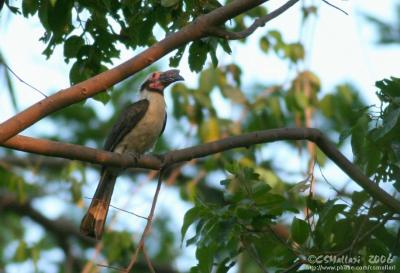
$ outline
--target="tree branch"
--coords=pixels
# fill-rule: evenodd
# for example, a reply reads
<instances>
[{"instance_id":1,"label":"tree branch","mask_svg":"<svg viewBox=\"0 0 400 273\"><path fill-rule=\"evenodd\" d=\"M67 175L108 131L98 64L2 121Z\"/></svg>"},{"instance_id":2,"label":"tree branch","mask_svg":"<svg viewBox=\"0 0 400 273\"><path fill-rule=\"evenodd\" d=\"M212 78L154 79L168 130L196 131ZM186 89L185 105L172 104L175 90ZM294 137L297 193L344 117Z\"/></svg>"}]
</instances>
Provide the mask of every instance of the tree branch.
<instances>
[{"instance_id":1,"label":"tree branch","mask_svg":"<svg viewBox=\"0 0 400 273\"><path fill-rule=\"evenodd\" d=\"M108 88L147 67L167 54L187 43L207 36L207 29L221 24L228 20L261 4L269 0L235 0L225 6L220 7L203 16L198 17L191 23L181 29L181 30L167 36L163 39L129 60L111 69L66 89L60 91L42 100L0 124L0 143L16 135L44 117L52 113L65 107L83 100L104 91Z\"/></svg>"},{"instance_id":2,"label":"tree branch","mask_svg":"<svg viewBox=\"0 0 400 273\"><path fill-rule=\"evenodd\" d=\"M140 251L143 250L144 253L145 251L145 246L144 245L146 237L150 231L152 225L152 221L154 216L155 209L157 202L162 183L162 179L165 168L166 167L162 167L159 173L158 181L155 193L153 199L150 211L148 216L146 225L143 231L138 245L132 257L130 262L125 271L127 273L131 271L135 264L137 260ZM148 257L146 252L145 255L150 271L154 272L154 270Z\"/></svg>"},{"instance_id":3,"label":"tree branch","mask_svg":"<svg viewBox=\"0 0 400 273\"><path fill-rule=\"evenodd\" d=\"M237 136L229 137L220 140L183 149L168 152L160 156L144 155L137 160L129 155L122 155L115 153L99 150L82 146L32 138L24 136L16 136L5 142L2 146L18 150L23 151L56 157L60 157L110 166L123 167L138 167L157 170L160 170L162 166L183 162L236 148L247 147L257 144L286 140L308 140L313 142L340 168L351 178L374 198L380 201L393 211L399 213L400 211L400 202L394 198L372 181L365 175L338 150L332 142L317 129L309 128L284 128L277 129L258 131Z\"/></svg>"},{"instance_id":4,"label":"tree branch","mask_svg":"<svg viewBox=\"0 0 400 273\"><path fill-rule=\"evenodd\" d=\"M252 25L246 29L238 32L234 32L228 31L220 27L212 26L207 29L207 35L219 37L228 40L244 39L252 34L257 28L262 27L269 21L275 18L284 12L298 2L300 0L291 0L286 3L277 9L273 11L265 16L256 19Z\"/></svg>"}]
</instances>

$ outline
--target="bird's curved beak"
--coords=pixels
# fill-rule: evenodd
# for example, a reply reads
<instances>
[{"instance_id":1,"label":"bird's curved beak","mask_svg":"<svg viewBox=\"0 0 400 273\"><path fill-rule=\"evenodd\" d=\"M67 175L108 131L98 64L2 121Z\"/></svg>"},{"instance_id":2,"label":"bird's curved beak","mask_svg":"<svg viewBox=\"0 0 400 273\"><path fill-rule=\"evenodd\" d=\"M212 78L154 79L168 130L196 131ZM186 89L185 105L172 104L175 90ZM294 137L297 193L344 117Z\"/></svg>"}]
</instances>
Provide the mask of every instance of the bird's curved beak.
<instances>
[{"instance_id":1,"label":"bird's curved beak","mask_svg":"<svg viewBox=\"0 0 400 273\"><path fill-rule=\"evenodd\" d=\"M165 87L174 82L178 81L182 81L185 79L178 73L181 72L177 69L173 69L161 73L159 79L159 80L163 85Z\"/></svg>"}]
</instances>

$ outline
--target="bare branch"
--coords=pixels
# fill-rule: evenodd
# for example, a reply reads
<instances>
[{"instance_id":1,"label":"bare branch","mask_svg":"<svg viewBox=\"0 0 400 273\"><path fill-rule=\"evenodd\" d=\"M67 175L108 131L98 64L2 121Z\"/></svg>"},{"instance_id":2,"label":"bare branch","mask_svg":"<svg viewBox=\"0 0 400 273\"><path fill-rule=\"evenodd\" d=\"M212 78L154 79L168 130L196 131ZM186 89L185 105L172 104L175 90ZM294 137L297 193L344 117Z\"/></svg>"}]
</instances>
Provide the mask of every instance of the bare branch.
<instances>
[{"instance_id":1,"label":"bare branch","mask_svg":"<svg viewBox=\"0 0 400 273\"><path fill-rule=\"evenodd\" d=\"M140 250L146 251L144 249L144 245L145 239L148 234L150 231L152 225L152 221L154 216L155 209L157 202L162 183L162 179L165 168L165 164L161 169L159 173L158 181L155 193L153 199L151 207L150 212L147 219L147 223L144 230L142 234L138 245L134 253L128 266L124 272L128 273L131 271L135 264L137 260ZM154 271L154 269L148 259L147 254L145 254L146 259L150 270Z\"/></svg>"},{"instance_id":2,"label":"bare branch","mask_svg":"<svg viewBox=\"0 0 400 273\"><path fill-rule=\"evenodd\" d=\"M225 39L230 40L243 39L251 35L257 28L262 27L269 21L275 18L284 12L298 2L300 0L291 0L286 3L277 9L273 11L265 16L256 19L252 25L246 29L238 32L234 32L228 31L220 27L212 26L207 29L207 33L212 36L216 36Z\"/></svg>"},{"instance_id":3,"label":"bare branch","mask_svg":"<svg viewBox=\"0 0 400 273\"><path fill-rule=\"evenodd\" d=\"M156 272L150 258L147 253L145 246L143 246L142 251L143 249L143 254L149 270L152 273L156 273Z\"/></svg>"},{"instance_id":4,"label":"bare branch","mask_svg":"<svg viewBox=\"0 0 400 273\"><path fill-rule=\"evenodd\" d=\"M332 7L342 12L346 15L349 15L347 12L340 8L336 6L325 0L322 0L323 2Z\"/></svg>"},{"instance_id":5,"label":"bare branch","mask_svg":"<svg viewBox=\"0 0 400 273\"><path fill-rule=\"evenodd\" d=\"M46 98L48 97L45 93L38 89L33 86L25 81L20 77L5 63L2 64L15 76L18 80L26 85L39 93Z\"/></svg>"},{"instance_id":6,"label":"bare branch","mask_svg":"<svg viewBox=\"0 0 400 273\"><path fill-rule=\"evenodd\" d=\"M191 41L197 40L207 36L206 30L210 27L220 25L226 21L259 5L268 0L235 0L224 6L220 7L203 16L197 18L191 23L181 29L181 30L167 36L163 39L129 60L113 68L75 85L60 91L40 101L23 111L0 124L0 144L16 135L44 117L56 111L102 92L114 85L142 70L172 51Z\"/></svg>"},{"instance_id":7,"label":"bare branch","mask_svg":"<svg viewBox=\"0 0 400 273\"><path fill-rule=\"evenodd\" d=\"M306 140L314 142L329 158L351 178L373 197L383 203L394 212L400 212L400 202L378 186L365 175L340 152L331 141L318 130L311 128L283 128L268 130L258 131L237 136L229 137L212 142L179 150L171 151L159 156L144 155L138 160L129 155L122 155L115 153L99 150L82 146L32 138L24 136L16 136L5 142L2 146L18 150L52 156L78 160L110 166L127 167L140 167L150 169L160 170L163 166L183 162L236 148L247 147L257 144L286 140Z\"/></svg>"}]
</instances>

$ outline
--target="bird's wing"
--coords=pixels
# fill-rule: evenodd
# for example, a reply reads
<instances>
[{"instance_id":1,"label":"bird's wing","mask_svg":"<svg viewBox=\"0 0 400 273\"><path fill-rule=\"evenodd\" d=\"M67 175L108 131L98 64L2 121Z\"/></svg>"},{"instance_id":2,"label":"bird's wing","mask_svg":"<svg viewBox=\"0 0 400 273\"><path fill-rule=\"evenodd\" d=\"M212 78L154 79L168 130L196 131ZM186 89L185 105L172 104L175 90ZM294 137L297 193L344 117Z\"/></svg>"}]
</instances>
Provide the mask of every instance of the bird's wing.
<instances>
[{"instance_id":1,"label":"bird's wing","mask_svg":"<svg viewBox=\"0 0 400 273\"><path fill-rule=\"evenodd\" d=\"M161 136L163 133L165 129L167 121L167 114L165 111L165 116L162 129L159 136Z\"/></svg>"},{"instance_id":2,"label":"bird's wing","mask_svg":"<svg viewBox=\"0 0 400 273\"><path fill-rule=\"evenodd\" d=\"M144 116L147 110L149 105L149 101L147 99L143 99L132 104L125 108L122 112L109 133L106 140L104 145L104 149L108 151L113 151L115 147L116 147L126 134L130 132Z\"/></svg>"}]
</instances>

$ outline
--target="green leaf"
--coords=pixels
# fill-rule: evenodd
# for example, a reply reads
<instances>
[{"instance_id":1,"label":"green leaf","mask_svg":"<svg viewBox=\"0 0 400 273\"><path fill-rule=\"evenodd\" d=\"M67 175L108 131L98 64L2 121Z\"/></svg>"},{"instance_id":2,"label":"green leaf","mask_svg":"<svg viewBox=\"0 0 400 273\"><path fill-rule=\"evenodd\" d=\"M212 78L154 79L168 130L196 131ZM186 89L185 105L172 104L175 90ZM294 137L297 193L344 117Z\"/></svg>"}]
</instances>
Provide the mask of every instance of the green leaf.
<instances>
[{"instance_id":1,"label":"green leaf","mask_svg":"<svg viewBox=\"0 0 400 273\"><path fill-rule=\"evenodd\" d=\"M189 49L189 55L188 59L189 63L189 66L192 71L199 72L201 71L204 65L207 58L208 49L208 45L205 43L201 41L195 41L194 43L193 41Z\"/></svg>"},{"instance_id":2,"label":"green leaf","mask_svg":"<svg viewBox=\"0 0 400 273\"><path fill-rule=\"evenodd\" d=\"M179 64L183 56L184 52L186 48L186 45L179 48L178 49L176 53L173 57L170 57L169 61L169 65L172 67L178 67Z\"/></svg>"},{"instance_id":3,"label":"green leaf","mask_svg":"<svg viewBox=\"0 0 400 273\"><path fill-rule=\"evenodd\" d=\"M78 53L80 49L84 44L84 41L82 37L73 35L75 36L72 36L70 37L65 41L64 46L64 56L67 58L77 58Z\"/></svg>"},{"instance_id":4,"label":"green leaf","mask_svg":"<svg viewBox=\"0 0 400 273\"><path fill-rule=\"evenodd\" d=\"M294 62L304 59L305 55L305 51L303 46L299 43L294 43L289 45L288 44L287 58L288 56L290 60Z\"/></svg>"},{"instance_id":5,"label":"green leaf","mask_svg":"<svg viewBox=\"0 0 400 273\"><path fill-rule=\"evenodd\" d=\"M24 0L22 3L22 13L24 17L28 17L29 15L33 15L38 11L39 7L39 1L37 0Z\"/></svg>"},{"instance_id":6,"label":"green leaf","mask_svg":"<svg viewBox=\"0 0 400 273\"><path fill-rule=\"evenodd\" d=\"M362 115L364 116L360 117L355 126L353 126L352 131L351 143L353 152L355 156L355 161L358 162L364 162L366 156L367 156L365 152L366 140L366 136L368 132L368 125L370 118L366 115Z\"/></svg>"},{"instance_id":7,"label":"green leaf","mask_svg":"<svg viewBox=\"0 0 400 273\"><path fill-rule=\"evenodd\" d=\"M91 71L87 68L87 64L85 62L77 60L73 65L72 65L69 76L71 84L75 84L80 82L90 77Z\"/></svg>"},{"instance_id":8,"label":"green leaf","mask_svg":"<svg viewBox=\"0 0 400 273\"><path fill-rule=\"evenodd\" d=\"M387 115L387 117L384 117L384 120L383 127L378 129L378 131L377 135L375 135L374 139L375 141L380 139L382 138L390 132L392 131L392 130L398 123L400 115L400 107L392 111L390 111Z\"/></svg>"},{"instance_id":9,"label":"green leaf","mask_svg":"<svg viewBox=\"0 0 400 273\"><path fill-rule=\"evenodd\" d=\"M21 240L20 240L14 256L14 260L17 262L22 262L28 259L28 247L25 241Z\"/></svg>"},{"instance_id":10,"label":"green leaf","mask_svg":"<svg viewBox=\"0 0 400 273\"><path fill-rule=\"evenodd\" d=\"M212 61L213 66L216 67L218 66L218 59L216 55L216 48L211 48L209 51L210 56Z\"/></svg>"},{"instance_id":11,"label":"green leaf","mask_svg":"<svg viewBox=\"0 0 400 273\"><path fill-rule=\"evenodd\" d=\"M319 102L319 107L322 112L326 117L331 118L334 116L335 112L334 106L333 105L333 101L334 99L332 94L326 94Z\"/></svg>"},{"instance_id":12,"label":"green leaf","mask_svg":"<svg viewBox=\"0 0 400 273\"><path fill-rule=\"evenodd\" d=\"M209 68L201 72L199 80L199 91L202 92L208 93L213 89L216 84L216 74L214 69Z\"/></svg>"},{"instance_id":13,"label":"green leaf","mask_svg":"<svg viewBox=\"0 0 400 273\"><path fill-rule=\"evenodd\" d=\"M266 53L268 53L268 52L270 48L270 43L267 37L262 37L259 42L261 50Z\"/></svg>"},{"instance_id":14,"label":"green leaf","mask_svg":"<svg viewBox=\"0 0 400 273\"><path fill-rule=\"evenodd\" d=\"M233 86L229 84L227 84L227 85L220 89L223 96L229 98L230 100L239 104L243 104L247 102L247 100L241 89Z\"/></svg>"},{"instance_id":15,"label":"green leaf","mask_svg":"<svg viewBox=\"0 0 400 273\"><path fill-rule=\"evenodd\" d=\"M216 241L214 241L208 246L198 246L196 252L196 257L198 261L198 268L200 273L211 273L211 271L213 266L213 262L216 249Z\"/></svg>"},{"instance_id":16,"label":"green leaf","mask_svg":"<svg viewBox=\"0 0 400 273\"><path fill-rule=\"evenodd\" d=\"M181 228L181 245L183 241L187 231L190 225L198 219L200 211L200 208L196 206L188 210L185 215L184 218L183 224Z\"/></svg>"},{"instance_id":17,"label":"green leaf","mask_svg":"<svg viewBox=\"0 0 400 273\"><path fill-rule=\"evenodd\" d=\"M251 188L252 190L252 197L256 199L260 198L264 198L269 191L271 190L271 185L270 187L267 183L260 181L254 183Z\"/></svg>"},{"instance_id":18,"label":"green leaf","mask_svg":"<svg viewBox=\"0 0 400 273\"><path fill-rule=\"evenodd\" d=\"M399 97L400 95L400 91L399 93L400 87L400 78L392 77L389 78L391 79L384 79L375 83L375 86L379 88L381 90L383 94L388 96L391 97Z\"/></svg>"},{"instance_id":19,"label":"green leaf","mask_svg":"<svg viewBox=\"0 0 400 273\"><path fill-rule=\"evenodd\" d=\"M103 91L105 92L101 92L96 95L92 97L93 99L102 103L103 103L103 105L107 104L110 101L111 97L108 93L107 91Z\"/></svg>"},{"instance_id":20,"label":"green leaf","mask_svg":"<svg viewBox=\"0 0 400 273\"><path fill-rule=\"evenodd\" d=\"M226 53L231 54L232 52L231 47L230 49L229 42L227 40L223 39L218 39L218 41L222 48Z\"/></svg>"},{"instance_id":21,"label":"green leaf","mask_svg":"<svg viewBox=\"0 0 400 273\"><path fill-rule=\"evenodd\" d=\"M309 226L307 222L301 219L294 217L292 222L291 231L292 239L296 242L300 244L302 244L306 241L309 236L310 232L310 230Z\"/></svg>"},{"instance_id":22,"label":"green leaf","mask_svg":"<svg viewBox=\"0 0 400 273\"><path fill-rule=\"evenodd\" d=\"M363 191L359 192L354 191L351 197L352 201L352 210L355 211L363 205L370 197L367 192Z\"/></svg>"}]
</instances>

